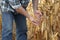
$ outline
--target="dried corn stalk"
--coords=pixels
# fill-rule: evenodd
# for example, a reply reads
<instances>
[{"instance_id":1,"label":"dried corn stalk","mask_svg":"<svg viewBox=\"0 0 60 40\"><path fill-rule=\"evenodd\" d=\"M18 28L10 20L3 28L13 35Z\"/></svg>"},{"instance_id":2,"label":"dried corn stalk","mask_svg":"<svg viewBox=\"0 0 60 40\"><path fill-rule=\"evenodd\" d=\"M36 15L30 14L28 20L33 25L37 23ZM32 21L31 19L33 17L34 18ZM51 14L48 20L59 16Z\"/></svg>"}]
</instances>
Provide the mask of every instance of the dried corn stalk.
<instances>
[{"instance_id":1,"label":"dried corn stalk","mask_svg":"<svg viewBox=\"0 0 60 40\"><path fill-rule=\"evenodd\" d=\"M60 5L60 0L39 0L38 10L39 9L43 14L44 20L41 25L40 23L40 26L36 26L38 27L34 26L27 18L28 31L28 39L31 40L60 40L60 30L59 32L60 28L60 24L59 26L60 22L59 19L60 21L60 7L59 3ZM31 1L28 6L27 11L28 11L30 15L34 16L32 6L32 1Z\"/></svg>"},{"instance_id":2,"label":"dried corn stalk","mask_svg":"<svg viewBox=\"0 0 60 40\"><path fill-rule=\"evenodd\" d=\"M0 14L0 32L2 28L2 18Z\"/></svg>"}]
</instances>

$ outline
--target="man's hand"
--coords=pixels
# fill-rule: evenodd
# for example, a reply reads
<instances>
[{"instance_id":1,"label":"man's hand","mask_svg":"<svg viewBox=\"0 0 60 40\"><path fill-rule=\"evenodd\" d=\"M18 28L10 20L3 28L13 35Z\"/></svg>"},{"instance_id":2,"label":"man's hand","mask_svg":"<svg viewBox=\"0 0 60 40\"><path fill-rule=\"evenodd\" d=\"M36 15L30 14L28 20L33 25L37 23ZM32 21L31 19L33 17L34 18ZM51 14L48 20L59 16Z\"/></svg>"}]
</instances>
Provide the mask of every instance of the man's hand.
<instances>
[{"instance_id":1,"label":"man's hand","mask_svg":"<svg viewBox=\"0 0 60 40\"><path fill-rule=\"evenodd\" d=\"M39 21L34 19L32 16L29 16L29 20L35 25L38 26L39 25Z\"/></svg>"},{"instance_id":2,"label":"man's hand","mask_svg":"<svg viewBox=\"0 0 60 40\"><path fill-rule=\"evenodd\" d=\"M39 20L39 24L41 24L43 20L43 17L41 12L37 10L36 11L35 9L34 14L36 18L38 22Z\"/></svg>"},{"instance_id":3,"label":"man's hand","mask_svg":"<svg viewBox=\"0 0 60 40\"><path fill-rule=\"evenodd\" d=\"M39 21L42 15L42 13L40 11L36 10L34 12L35 17L36 17Z\"/></svg>"}]
</instances>

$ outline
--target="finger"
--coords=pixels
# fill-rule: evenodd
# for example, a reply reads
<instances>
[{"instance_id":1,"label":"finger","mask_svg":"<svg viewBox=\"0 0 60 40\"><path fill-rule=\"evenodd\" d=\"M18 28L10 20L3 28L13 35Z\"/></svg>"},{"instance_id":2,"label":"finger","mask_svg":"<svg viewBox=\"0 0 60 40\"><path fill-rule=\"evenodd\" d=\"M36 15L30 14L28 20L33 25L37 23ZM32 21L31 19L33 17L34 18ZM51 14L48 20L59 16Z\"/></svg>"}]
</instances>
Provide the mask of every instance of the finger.
<instances>
[{"instance_id":1,"label":"finger","mask_svg":"<svg viewBox=\"0 0 60 40\"><path fill-rule=\"evenodd\" d=\"M42 12L38 12L39 16L41 17L43 15Z\"/></svg>"},{"instance_id":2,"label":"finger","mask_svg":"<svg viewBox=\"0 0 60 40\"><path fill-rule=\"evenodd\" d=\"M35 21L33 21L31 22L35 25L39 25L39 22Z\"/></svg>"},{"instance_id":3,"label":"finger","mask_svg":"<svg viewBox=\"0 0 60 40\"><path fill-rule=\"evenodd\" d=\"M41 14L37 14L37 12L35 16L39 19L40 19L42 15Z\"/></svg>"},{"instance_id":4,"label":"finger","mask_svg":"<svg viewBox=\"0 0 60 40\"><path fill-rule=\"evenodd\" d=\"M37 24L36 21L32 21L33 24Z\"/></svg>"},{"instance_id":5,"label":"finger","mask_svg":"<svg viewBox=\"0 0 60 40\"><path fill-rule=\"evenodd\" d=\"M37 12L36 10L37 14L42 15L42 12L38 10Z\"/></svg>"},{"instance_id":6,"label":"finger","mask_svg":"<svg viewBox=\"0 0 60 40\"><path fill-rule=\"evenodd\" d=\"M38 19L40 19L40 15L36 15L34 16Z\"/></svg>"},{"instance_id":7,"label":"finger","mask_svg":"<svg viewBox=\"0 0 60 40\"><path fill-rule=\"evenodd\" d=\"M39 24L32 22L34 25L38 26Z\"/></svg>"},{"instance_id":8,"label":"finger","mask_svg":"<svg viewBox=\"0 0 60 40\"><path fill-rule=\"evenodd\" d=\"M34 23L33 24L37 26L38 26L38 24Z\"/></svg>"}]
</instances>

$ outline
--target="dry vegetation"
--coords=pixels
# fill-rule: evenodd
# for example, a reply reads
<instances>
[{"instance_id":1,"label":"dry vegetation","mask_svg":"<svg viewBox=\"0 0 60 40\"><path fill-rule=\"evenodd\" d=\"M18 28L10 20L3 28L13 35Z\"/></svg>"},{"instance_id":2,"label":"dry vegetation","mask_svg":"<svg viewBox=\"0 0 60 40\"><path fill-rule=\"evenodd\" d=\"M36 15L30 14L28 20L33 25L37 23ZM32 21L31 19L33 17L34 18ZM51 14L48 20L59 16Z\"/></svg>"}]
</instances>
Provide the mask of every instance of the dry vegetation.
<instances>
[{"instance_id":1,"label":"dry vegetation","mask_svg":"<svg viewBox=\"0 0 60 40\"><path fill-rule=\"evenodd\" d=\"M0 11L0 32L2 28L1 25L2 27L1 21L2 23L2 19L1 10Z\"/></svg>"},{"instance_id":2,"label":"dry vegetation","mask_svg":"<svg viewBox=\"0 0 60 40\"><path fill-rule=\"evenodd\" d=\"M2 28L1 25L2 27L1 22L2 22L1 15L0 16L0 32Z\"/></svg>"},{"instance_id":3,"label":"dry vegetation","mask_svg":"<svg viewBox=\"0 0 60 40\"><path fill-rule=\"evenodd\" d=\"M0 16L0 40L1 40L1 32L2 26L1 21L2 23L1 14Z\"/></svg>"},{"instance_id":4,"label":"dry vegetation","mask_svg":"<svg viewBox=\"0 0 60 40\"><path fill-rule=\"evenodd\" d=\"M27 19L28 30L27 35L28 33L28 40L60 40L60 0L39 0L39 4L38 8L43 14L43 22L41 22L40 26L36 26L34 25ZM31 16L32 15L34 17L32 6L32 2L30 0L29 6L28 4L27 10ZM1 28L1 22L0 24L0 30ZM0 19L1 21L1 17ZM15 34L14 35L15 37Z\"/></svg>"},{"instance_id":5,"label":"dry vegetation","mask_svg":"<svg viewBox=\"0 0 60 40\"><path fill-rule=\"evenodd\" d=\"M29 29L28 34L28 39L31 40L60 40L60 0L39 0L39 4L38 8L43 14L44 19L43 22L41 22L40 26L34 26L27 18L28 31ZM32 6L32 2L30 2L28 6L27 11L28 11L30 15L34 16Z\"/></svg>"}]
</instances>

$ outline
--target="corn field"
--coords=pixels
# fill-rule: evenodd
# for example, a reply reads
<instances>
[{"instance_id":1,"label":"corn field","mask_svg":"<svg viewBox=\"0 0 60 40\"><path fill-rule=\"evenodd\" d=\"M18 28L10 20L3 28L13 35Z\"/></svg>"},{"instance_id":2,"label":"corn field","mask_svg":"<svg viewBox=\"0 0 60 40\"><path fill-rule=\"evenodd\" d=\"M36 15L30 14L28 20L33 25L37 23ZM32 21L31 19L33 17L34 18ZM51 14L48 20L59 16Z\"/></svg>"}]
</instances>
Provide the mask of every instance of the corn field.
<instances>
[{"instance_id":1,"label":"corn field","mask_svg":"<svg viewBox=\"0 0 60 40\"><path fill-rule=\"evenodd\" d=\"M28 40L60 40L60 0L39 0L39 4L38 2L39 6L38 4L38 10L42 12L43 14L42 18L43 16L42 20L43 20L39 26L36 26L32 24L30 20L29 21L27 17L27 24L28 30L27 34L28 36ZM34 17L33 8L32 9L33 4L32 6L32 1L30 0L30 2L27 8L28 13L32 16ZM1 19L0 24L0 31L1 29L1 25L2 27L1 23L2 21L0 16L0 21ZM14 32L14 37L13 38L15 37L15 33ZM14 39L14 40L15 40L16 39Z\"/></svg>"},{"instance_id":2,"label":"corn field","mask_svg":"<svg viewBox=\"0 0 60 40\"><path fill-rule=\"evenodd\" d=\"M60 0L39 0L39 3L38 8L43 14L43 22L41 22L40 26L34 26L27 18L28 31L27 35L28 33L28 40L60 40L60 30L59 32L60 28ZM33 11L33 7L32 9L33 4L32 6L32 1L31 1L28 6L27 11L28 11L30 15L34 16Z\"/></svg>"},{"instance_id":3,"label":"corn field","mask_svg":"<svg viewBox=\"0 0 60 40\"><path fill-rule=\"evenodd\" d=\"M1 14L0 14L0 40L1 40L1 29L2 29L2 25L1 22L2 22L2 19L1 19ZM1 13L1 12L0 12Z\"/></svg>"}]
</instances>

